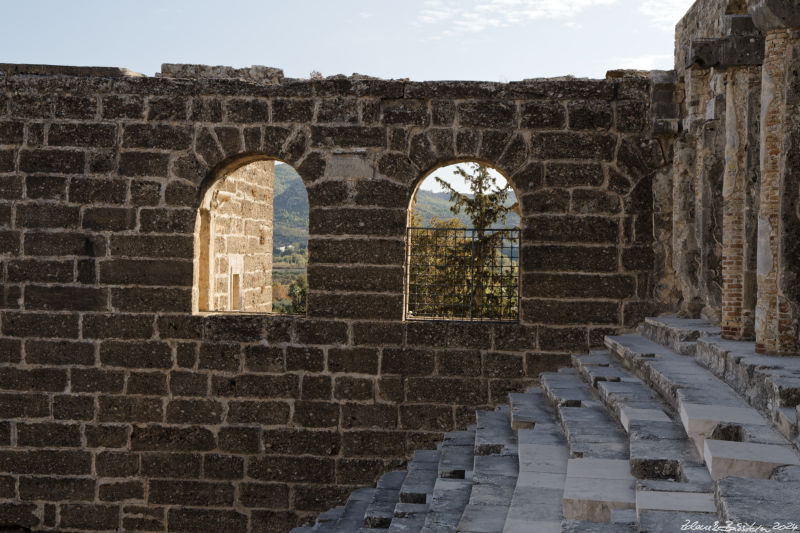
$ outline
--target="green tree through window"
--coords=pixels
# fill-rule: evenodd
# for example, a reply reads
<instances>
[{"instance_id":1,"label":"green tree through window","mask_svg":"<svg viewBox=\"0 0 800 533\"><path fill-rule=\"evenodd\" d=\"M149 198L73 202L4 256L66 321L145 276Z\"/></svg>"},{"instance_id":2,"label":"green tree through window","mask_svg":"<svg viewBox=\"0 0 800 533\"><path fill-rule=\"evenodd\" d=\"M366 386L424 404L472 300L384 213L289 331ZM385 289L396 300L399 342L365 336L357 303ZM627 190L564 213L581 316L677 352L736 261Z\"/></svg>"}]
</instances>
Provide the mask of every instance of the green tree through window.
<instances>
[{"instance_id":1,"label":"green tree through window","mask_svg":"<svg viewBox=\"0 0 800 533\"><path fill-rule=\"evenodd\" d=\"M496 178L485 165L477 163L457 165L453 173L464 180L469 192L460 192L451 183L438 177L434 178L449 196L451 213L457 217L466 216L472 227L466 228L459 218L441 219L433 216L428 227L421 227L423 217L412 211L408 236L408 255L409 277L408 318L436 318L500 320L516 320L518 315L518 253L519 229L506 227L508 217L519 210L509 183L499 186Z\"/></svg>"}]
</instances>

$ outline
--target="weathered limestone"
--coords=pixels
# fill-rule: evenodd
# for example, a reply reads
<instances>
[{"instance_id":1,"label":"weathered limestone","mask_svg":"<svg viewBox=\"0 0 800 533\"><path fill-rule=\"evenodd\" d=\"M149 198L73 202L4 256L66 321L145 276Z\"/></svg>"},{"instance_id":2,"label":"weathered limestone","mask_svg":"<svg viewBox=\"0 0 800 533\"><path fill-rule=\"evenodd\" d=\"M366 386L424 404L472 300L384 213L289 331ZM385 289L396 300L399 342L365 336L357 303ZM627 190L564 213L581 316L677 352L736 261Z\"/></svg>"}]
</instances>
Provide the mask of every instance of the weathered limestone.
<instances>
[{"instance_id":1,"label":"weathered limestone","mask_svg":"<svg viewBox=\"0 0 800 533\"><path fill-rule=\"evenodd\" d=\"M795 495L800 471L800 456L746 401L690 358L635 334L606 338L611 351L572 356L574 368L541 375L544 389L532 388L526 393L511 393L510 417L507 409L476 413L483 441L495 454L474 456L474 471L459 479L437 478L429 504L396 504L392 521L381 531L419 531L423 533L624 532L673 532L690 523L706 528L723 519L764 525L768 512L789 522L798 509ZM702 359L703 350L688 344L723 342L729 345L749 343L718 340L708 322L651 317L643 331ZM449 432L439 451L417 453L410 470L428 469L438 455L440 473L450 472L443 464L447 448L476 447L473 431ZM605 443L616 444L619 419L628 434L629 456L606 457ZM697 455L691 437L702 440L704 455ZM520 426L509 444L508 430L513 424ZM684 422L664 402L675 404ZM331 515L342 521L341 510ZM728 359L728 367L739 363Z\"/></svg>"},{"instance_id":2,"label":"weathered limestone","mask_svg":"<svg viewBox=\"0 0 800 533\"><path fill-rule=\"evenodd\" d=\"M557 533L561 531L561 523L563 518L562 503L569 454L569 450L554 421L553 413L547 407L544 394L538 389L531 389L525 394L511 394L512 406L512 425L515 415L526 422L527 428L518 428L518 446L519 474L502 533L524 533L532 530Z\"/></svg>"},{"instance_id":3,"label":"weathered limestone","mask_svg":"<svg viewBox=\"0 0 800 533\"><path fill-rule=\"evenodd\" d=\"M799 259L796 237L800 228L800 215L797 211L800 168L797 164L796 155L800 149L800 131L794 121L800 111L800 87L792 74L800 65L797 51L800 46L800 34L798 30L784 27L767 31L765 60L762 72L761 183L759 206L758 255L758 295L755 320L756 336L756 351L760 353L793 354L798 353L798 322L800 318ZM776 1L774 5L787 5Z\"/></svg>"},{"instance_id":4,"label":"weathered limestone","mask_svg":"<svg viewBox=\"0 0 800 533\"><path fill-rule=\"evenodd\" d=\"M702 456L712 478L717 479L729 474L758 478L768 478L776 466L797 464L798 454L783 437L779 435L759 413L745 402L730 388L691 360L687 361L679 356L635 335L605 338L607 346L624 360L673 404L680 414L682 425Z\"/></svg>"},{"instance_id":5,"label":"weathered limestone","mask_svg":"<svg viewBox=\"0 0 800 533\"><path fill-rule=\"evenodd\" d=\"M193 289L193 305L197 311L271 312L272 308L272 277L274 161L264 160L247 164L229 172L213 184L205 194L196 222L195 239L195 283Z\"/></svg>"},{"instance_id":6,"label":"weathered limestone","mask_svg":"<svg viewBox=\"0 0 800 533\"><path fill-rule=\"evenodd\" d=\"M438 465L438 475L440 478L465 479L469 479L466 474L471 473L474 461L475 439L475 429L466 431L446 434L443 442L440 448L440 459Z\"/></svg>"},{"instance_id":7,"label":"weathered limestone","mask_svg":"<svg viewBox=\"0 0 800 533\"><path fill-rule=\"evenodd\" d=\"M800 459L795 451L788 445L777 445L742 442L733 442L709 439L705 439L703 455L713 479L720 479L727 476L732 476L761 479L767 479L777 467L790 465L800 465Z\"/></svg>"},{"instance_id":8,"label":"weathered limestone","mask_svg":"<svg viewBox=\"0 0 800 533\"><path fill-rule=\"evenodd\" d=\"M738 340L752 338L754 331L754 317L756 293L756 234L758 206L758 177L760 173L758 165L758 119L760 115L761 82L760 67L730 68L727 87L725 165L722 193L723 199L723 235L721 324L723 337Z\"/></svg>"}]
</instances>

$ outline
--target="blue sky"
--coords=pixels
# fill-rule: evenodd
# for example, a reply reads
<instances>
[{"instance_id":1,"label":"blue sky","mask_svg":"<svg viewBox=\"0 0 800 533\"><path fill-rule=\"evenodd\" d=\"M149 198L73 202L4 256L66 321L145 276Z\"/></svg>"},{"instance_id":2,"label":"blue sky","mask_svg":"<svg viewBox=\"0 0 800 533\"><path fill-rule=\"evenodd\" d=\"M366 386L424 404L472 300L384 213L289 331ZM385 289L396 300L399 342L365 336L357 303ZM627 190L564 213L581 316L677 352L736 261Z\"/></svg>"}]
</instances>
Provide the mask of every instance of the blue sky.
<instances>
[{"instance_id":1,"label":"blue sky","mask_svg":"<svg viewBox=\"0 0 800 533\"><path fill-rule=\"evenodd\" d=\"M691 0L286 0L173 1L65 0L0 0L3 22L0 34L0 62L120 66L152 76L164 62L219 64L241 67L258 64L282 68L288 77L307 77L313 69L325 75L359 73L388 78L506 81L571 74L580 77L603 77L606 70L617 68L671 68L674 25L691 4Z\"/></svg>"}]
</instances>

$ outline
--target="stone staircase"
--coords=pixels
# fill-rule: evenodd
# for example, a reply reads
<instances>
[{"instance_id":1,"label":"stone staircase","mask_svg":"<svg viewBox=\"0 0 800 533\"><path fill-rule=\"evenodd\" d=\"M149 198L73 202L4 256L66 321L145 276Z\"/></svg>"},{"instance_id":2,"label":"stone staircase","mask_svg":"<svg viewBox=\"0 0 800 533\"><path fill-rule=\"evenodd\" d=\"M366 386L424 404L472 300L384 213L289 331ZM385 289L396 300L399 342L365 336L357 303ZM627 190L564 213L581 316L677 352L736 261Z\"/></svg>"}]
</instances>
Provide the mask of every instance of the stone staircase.
<instances>
[{"instance_id":1,"label":"stone staircase","mask_svg":"<svg viewBox=\"0 0 800 533\"><path fill-rule=\"evenodd\" d=\"M716 520L765 525L800 523L800 460L797 416L800 399L800 359L758 356L752 352L752 343L735 343L719 339L719 330L704 321L648 317L637 333L606 337L606 349L572 357L573 367L541 375L540 385L509 396L509 405L476 413L476 426L447 434L436 450L416 451L406 471L386 473L374 489L356 489L344 506L321 514L314 525L296 529L292 532L383 532L390 533L665 532L680 531L688 524L712 527Z\"/></svg>"}]
</instances>

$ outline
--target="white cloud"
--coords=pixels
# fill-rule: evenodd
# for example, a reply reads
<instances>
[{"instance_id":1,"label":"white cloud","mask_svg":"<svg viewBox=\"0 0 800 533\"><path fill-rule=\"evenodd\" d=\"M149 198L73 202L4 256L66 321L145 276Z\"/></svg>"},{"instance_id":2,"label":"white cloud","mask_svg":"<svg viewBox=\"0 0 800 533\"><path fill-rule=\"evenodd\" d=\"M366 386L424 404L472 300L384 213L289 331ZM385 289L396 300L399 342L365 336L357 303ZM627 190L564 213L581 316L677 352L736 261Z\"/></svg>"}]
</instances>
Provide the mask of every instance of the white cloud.
<instances>
[{"instance_id":1,"label":"white cloud","mask_svg":"<svg viewBox=\"0 0 800 533\"><path fill-rule=\"evenodd\" d=\"M647 70L654 70L659 69L668 70L673 68L674 57L670 54L647 54L638 56L617 58L614 61L614 65L618 65L618 68L624 69Z\"/></svg>"},{"instance_id":2,"label":"white cloud","mask_svg":"<svg viewBox=\"0 0 800 533\"><path fill-rule=\"evenodd\" d=\"M418 15L418 21L425 24L435 24L447 21L448 25L457 32L479 32L489 28L507 27L541 19L564 19L571 18L594 6L615 4L619 0L472 0L468 3L463 0L430 0L425 3L425 7Z\"/></svg>"},{"instance_id":3,"label":"white cloud","mask_svg":"<svg viewBox=\"0 0 800 533\"><path fill-rule=\"evenodd\" d=\"M672 31L677 23L685 14L693 4L695 0L644 0L639 8L639 12L646 16L653 24L666 30Z\"/></svg>"}]
</instances>

